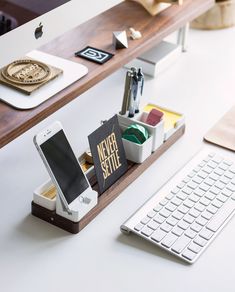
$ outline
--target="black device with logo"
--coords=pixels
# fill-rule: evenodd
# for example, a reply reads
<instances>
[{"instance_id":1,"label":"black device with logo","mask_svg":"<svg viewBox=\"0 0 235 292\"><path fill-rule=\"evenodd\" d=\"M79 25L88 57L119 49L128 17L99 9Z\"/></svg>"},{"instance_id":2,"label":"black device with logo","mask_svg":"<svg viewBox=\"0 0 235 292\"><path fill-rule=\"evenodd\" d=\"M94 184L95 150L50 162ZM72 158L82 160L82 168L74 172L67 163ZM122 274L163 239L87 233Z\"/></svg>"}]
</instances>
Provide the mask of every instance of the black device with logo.
<instances>
[{"instance_id":1,"label":"black device with logo","mask_svg":"<svg viewBox=\"0 0 235 292\"><path fill-rule=\"evenodd\" d=\"M76 58L77 57L80 57L88 60L99 64L103 64L109 60L115 55L110 53L109 52L98 49L93 47L88 46L82 50L75 53Z\"/></svg>"}]
</instances>

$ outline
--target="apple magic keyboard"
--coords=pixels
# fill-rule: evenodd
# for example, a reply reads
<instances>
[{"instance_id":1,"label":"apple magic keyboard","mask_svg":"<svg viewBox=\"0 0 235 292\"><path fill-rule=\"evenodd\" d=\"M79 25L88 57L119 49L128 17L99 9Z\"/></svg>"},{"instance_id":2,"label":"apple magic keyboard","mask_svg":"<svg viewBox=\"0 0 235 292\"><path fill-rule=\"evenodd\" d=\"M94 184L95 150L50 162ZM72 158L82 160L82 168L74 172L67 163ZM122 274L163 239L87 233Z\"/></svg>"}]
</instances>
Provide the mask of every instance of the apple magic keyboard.
<instances>
[{"instance_id":1,"label":"apple magic keyboard","mask_svg":"<svg viewBox=\"0 0 235 292\"><path fill-rule=\"evenodd\" d=\"M121 227L122 233L128 233L132 232L190 263L194 263L231 218L234 213L235 207L235 163L215 153L211 153L206 150L202 150L151 198L124 223Z\"/></svg>"}]
</instances>

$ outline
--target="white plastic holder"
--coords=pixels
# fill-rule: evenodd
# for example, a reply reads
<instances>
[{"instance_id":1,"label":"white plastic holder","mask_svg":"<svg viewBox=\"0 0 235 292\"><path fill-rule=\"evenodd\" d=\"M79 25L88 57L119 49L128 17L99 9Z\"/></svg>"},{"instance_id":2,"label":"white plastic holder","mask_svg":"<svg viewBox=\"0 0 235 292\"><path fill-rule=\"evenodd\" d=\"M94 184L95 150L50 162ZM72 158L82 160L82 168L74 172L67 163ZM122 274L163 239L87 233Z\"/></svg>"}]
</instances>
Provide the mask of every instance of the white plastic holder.
<instances>
[{"instance_id":1,"label":"white plastic holder","mask_svg":"<svg viewBox=\"0 0 235 292\"><path fill-rule=\"evenodd\" d=\"M152 126L146 123L146 120L149 113L145 112L141 112L138 114L134 116L136 117L132 118L129 118L126 114L125 116L118 114L118 118L120 127L127 127L133 124L138 124L146 128L151 137L152 144L151 147L151 152L153 152L159 148L163 143L164 137L164 122L162 119L156 126Z\"/></svg>"},{"instance_id":2,"label":"white plastic holder","mask_svg":"<svg viewBox=\"0 0 235 292\"><path fill-rule=\"evenodd\" d=\"M54 199L49 199L41 194L49 188L49 187L53 185L51 179L49 179L35 190L33 196L33 202L49 210L53 211L55 210L57 214L74 222L78 222L93 208L97 205L98 201L98 193L89 187L70 204L69 204L67 208L63 202L58 191Z\"/></svg>"},{"instance_id":3,"label":"white plastic holder","mask_svg":"<svg viewBox=\"0 0 235 292\"><path fill-rule=\"evenodd\" d=\"M33 199L34 203L35 203L49 210L54 211L56 208L56 197L55 197L52 199L46 197L42 195L47 189L53 185L51 179L48 179L46 182L41 185L34 191L33 195Z\"/></svg>"},{"instance_id":4,"label":"white plastic holder","mask_svg":"<svg viewBox=\"0 0 235 292\"><path fill-rule=\"evenodd\" d=\"M80 195L70 204L68 206L70 207L65 206L59 194L60 193L57 193L56 202L56 213L61 216L74 222L78 222L93 208L97 205L98 201L98 193L90 188L86 190Z\"/></svg>"}]
</instances>

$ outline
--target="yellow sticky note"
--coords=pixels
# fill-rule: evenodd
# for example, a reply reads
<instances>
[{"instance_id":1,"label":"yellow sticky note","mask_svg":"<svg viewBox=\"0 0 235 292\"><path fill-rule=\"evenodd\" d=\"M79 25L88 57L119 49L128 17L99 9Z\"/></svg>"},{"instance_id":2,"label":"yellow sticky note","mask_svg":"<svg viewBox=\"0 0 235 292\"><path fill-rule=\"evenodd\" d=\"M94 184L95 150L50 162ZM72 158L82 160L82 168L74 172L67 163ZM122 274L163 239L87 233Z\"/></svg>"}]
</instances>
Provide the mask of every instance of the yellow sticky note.
<instances>
[{"instance_id":1,"label":"yellow sticky note","mask_svg":"<svg viewBox=\"0 0 235 292\"><path fill-rule=\"evenodd\" d=\"M171 129L176 127L177 122L182 118L182 115L166 109L160 107L153 104L149 104L144 107L144 111L149 112L153 109L156 109L164 113L163 119L164 121L164 128L165 132L166 132Z\"/></svg>"}]
</instances>

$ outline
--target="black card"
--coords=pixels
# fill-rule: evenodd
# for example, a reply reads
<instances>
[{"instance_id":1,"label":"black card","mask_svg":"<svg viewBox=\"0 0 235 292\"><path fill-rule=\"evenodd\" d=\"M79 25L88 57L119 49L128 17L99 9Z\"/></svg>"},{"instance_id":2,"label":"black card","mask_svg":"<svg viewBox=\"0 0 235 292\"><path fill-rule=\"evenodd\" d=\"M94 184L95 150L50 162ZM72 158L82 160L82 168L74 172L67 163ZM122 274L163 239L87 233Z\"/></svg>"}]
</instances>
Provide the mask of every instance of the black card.
<instances>
[{"instance_id":1,"label":"black card","mask_svg":"<svg viewBox=\"0 0 235 292\"><path fill-rule=\"evenodd\" d=\"M94 165L98 183L99 189L99 194L101 194L107 189L116 181L126 172L128 167L124 149L122 141L121 132L119 127L117 115L116 115L106 122L100 127L88 136L91 152L93 157Z\"/></svg>"},{"instance_id":2,"label":"black card","mask_svg":"<svg viewBox=\"0 0 235 292\"><path fill-rule=\"evenodd\" d=\"M106 62L114 56L114 55L108 52L98 49L97 49L93 47L88 46L82 50L75 53L75 56L84 58L97 63L102 64Z\"/></svg>"}]
</instances>

